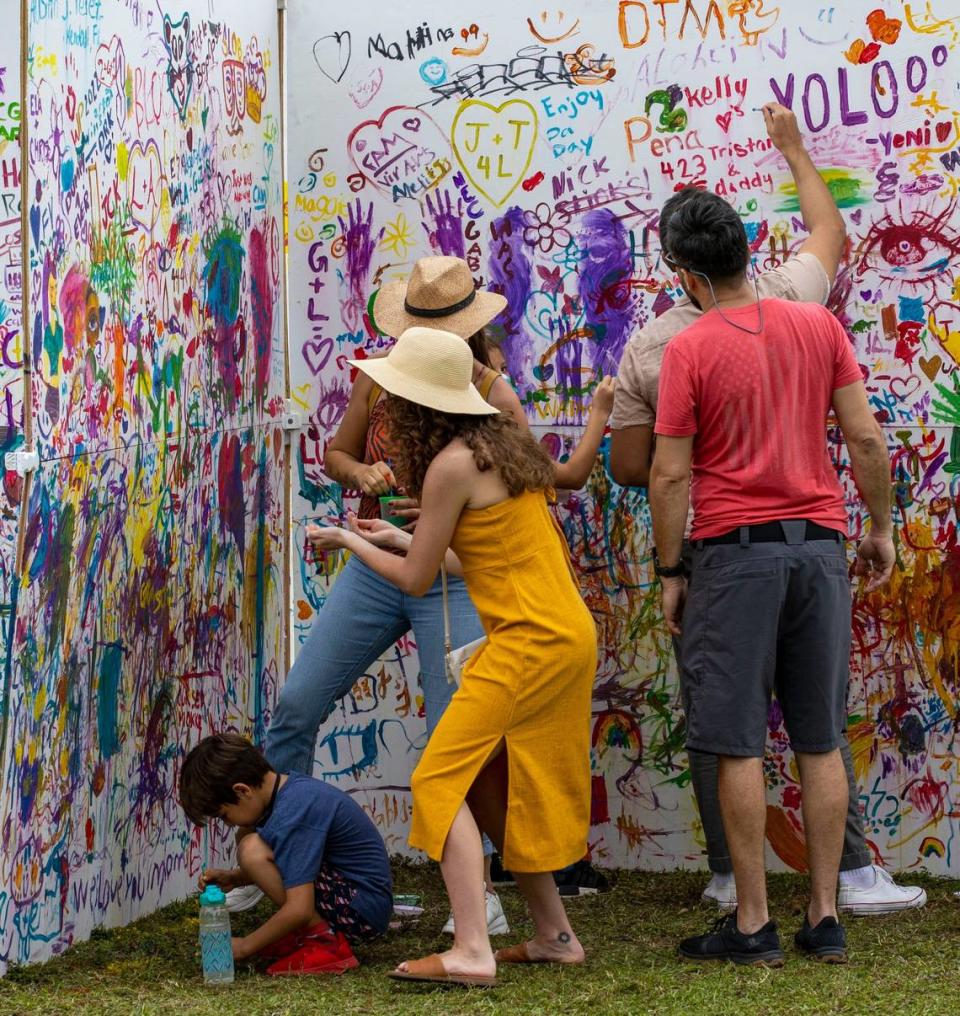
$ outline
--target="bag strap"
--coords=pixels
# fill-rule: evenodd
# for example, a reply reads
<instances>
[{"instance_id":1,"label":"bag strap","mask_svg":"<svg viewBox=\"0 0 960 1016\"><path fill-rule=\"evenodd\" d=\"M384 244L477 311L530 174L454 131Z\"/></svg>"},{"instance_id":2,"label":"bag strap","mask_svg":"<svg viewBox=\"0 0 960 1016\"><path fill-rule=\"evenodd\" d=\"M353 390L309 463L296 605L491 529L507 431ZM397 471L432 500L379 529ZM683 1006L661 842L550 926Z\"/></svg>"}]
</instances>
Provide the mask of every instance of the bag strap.
<instances>
[{"instance_id":1,"label":"bag strap","mask_svg":"<svg viewBox=\"0 0 960 1016\"><path fill-rule=\"evenodd\" d=\"M484 366L484 374L482 374L476 387L481 397L487 400L493 385L501 375L497 371L492 368Z\"/></svg>"},{"instance_id":2,"label":"bag strap","mask_svg":"<svg viewBox=\"0 0 960 1016\"><path fill-rule=\"evenodd\" d=\"M445 563L441 563L442 598L444 629L444 652L445 666L448 683L456 683L456 678L452 671L450 656L453 648L452 643L448 601L447 574Z\"/></svg>"},{"instance_id":3,"label":"bag strap","mask_svg":"<svg viewBox=\"0 0 960 1016\"><path fill-rule=\"evenodd\" d=\"M383 387L376 383L374 383L368 396L367 403L368 417L373 414L373 410L383 391Z\"/></svg>"}]
</instances>

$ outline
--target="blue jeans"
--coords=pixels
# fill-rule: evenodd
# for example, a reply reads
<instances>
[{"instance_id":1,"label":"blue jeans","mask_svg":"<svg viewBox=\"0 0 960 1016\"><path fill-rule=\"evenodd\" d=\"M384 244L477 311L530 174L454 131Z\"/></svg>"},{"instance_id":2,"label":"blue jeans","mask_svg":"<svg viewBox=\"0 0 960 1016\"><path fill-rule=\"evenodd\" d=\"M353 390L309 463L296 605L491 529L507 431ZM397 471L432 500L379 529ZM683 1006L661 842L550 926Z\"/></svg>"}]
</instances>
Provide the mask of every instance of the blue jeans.
<instances>
[{"instance_id":1,"label":"blue jeans","mask_svg":"<svg viewBox=\"0 0 960 1016\"><path fill-rule=\"evenodd\" d=\"M441 581L439 577L423 598L405 594L353 555L334 582L332 588L288 674L266 736L265 755L276 771L312 774L317 733L337 703L392 645L412 629L418 650L428 738L457 688L446 677ZM462 578L448 576L448 596L452 644L455 648L482 637L485 633ZM485 854L492 851L485 840Z\"/></svg>"}]
</instances>

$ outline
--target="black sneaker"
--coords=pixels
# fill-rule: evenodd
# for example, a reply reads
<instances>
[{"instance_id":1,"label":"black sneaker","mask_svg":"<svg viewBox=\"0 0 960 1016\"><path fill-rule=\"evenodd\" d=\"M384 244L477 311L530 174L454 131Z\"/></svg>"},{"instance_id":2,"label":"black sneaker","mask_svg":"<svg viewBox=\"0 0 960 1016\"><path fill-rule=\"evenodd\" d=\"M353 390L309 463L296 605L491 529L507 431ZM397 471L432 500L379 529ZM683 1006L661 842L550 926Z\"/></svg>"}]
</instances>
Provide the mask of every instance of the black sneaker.
<instances>
[{"instance_id":1,"label":"black sneaker","mask_svg":"<svg viewBox=\"0 0 960 1016\"><path fill-rule=\"evenodd\" d=\"M797 948L817 960L825 963L842 964L847 962L847 954L845 930L835 917L826 917L813 929L806 916L802 928L795 934L794 941Z\"/></svg>"},{"instance_id":2,"label":"black sneaker","mask_svg":"<svg viewBox=\"0 0 960 1016\"><path fill-rule=\"evenodd\" d=\"M495 886L515 886L515 881L513 874L504 868L500 856L495 853L491 856L491 884Z\"/></svg>"},{"instance_id":3,"label":"black sneaker","mask_svg":"<svg viewBox=\"0 0 960 1016\"><path fill-rule=\"evenodd\" d=\"M560 897L568 897L611 892L611 887L607 878L593 867L588 860L581 860L566 868L554 873L554 880L558 887Z\"/></svg>"},{"instance_id":4,"label":"black sneaker","mask_svg":"<svg viewBox=\"0 0 960 1016\"><path fill-rule=\"evenodd\" d=\"M780 968L785 964L785 956L780 943L776 924L770 920L754 934L746 935L738 931L735 911L716 921L710 933L685 939L679 945L680 956L689 960L730 960L737 964Z\"/></svg>"}]
</instances>

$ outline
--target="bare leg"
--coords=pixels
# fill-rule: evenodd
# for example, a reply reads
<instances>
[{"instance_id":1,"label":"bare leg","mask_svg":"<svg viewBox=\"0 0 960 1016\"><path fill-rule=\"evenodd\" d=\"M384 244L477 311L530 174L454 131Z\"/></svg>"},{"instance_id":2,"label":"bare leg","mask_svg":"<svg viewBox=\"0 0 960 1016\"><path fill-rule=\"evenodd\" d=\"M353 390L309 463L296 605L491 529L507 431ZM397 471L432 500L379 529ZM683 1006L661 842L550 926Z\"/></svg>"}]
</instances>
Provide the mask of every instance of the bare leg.
<instances>
[{"instance_id":1,"label":"bare leg","mask_svg":"<svg viewBox=\"0 0 960 1016\"><path fill-rule=\"evenodd\" d=\"M570 925L552 873L514 873L518 887L524 896L538 932L533 939L526 943L526 950L531 959L569 963L578 963L584 960L585 954ZM505 831L508 776L508 754L502 750L480 773L468 796L469 804L481 827L498 849L502 851Z\"/></svg>"},{"instance_id":2,"label":"bare leg","mask_svg":"<svg viewBox=\"0 0 960 1016\"><path fill-rule=\"evenodd\" d=\"M536 928L536 936L524 944L530 960L573 964L585 961L585 953L568 920L558 889L551 872L539 873L524 873L514 872L514 876L518 886L526 901Z\"/></svg>"},{"instance_id":3,"label":"bare leg","mask_svg":"<svg viewBox=\"0 0 960 1016\"><path fill-rule=\"evenodd\" d=\"M839 749L825 754L796 753L800 773L802 792L802 808L808 860L811 876L811 896L808 917L811 926L816 927L825 916L837 917L836 902L838 873L844 840L844 829L849 799L848 783Z\"/></svg>"},{"instance_id":4,"label":"bare leg","mask_svg":"<svg viewBox=\"0 0 960 1016\"><path fill-rule=\"evenodd\" d=\"M453 973L492 976L496 971L496 964L487 932L486 913L483 885L483 855L479 828L467 804L463 803L455 816L446 840L441 861L441 870L452 908L456 928L453 948L440 955L443 965L448 973ZM407 963L400 963L398 970L407 970Z\"/></svg>"},{"instance_id":5,"label":"bare leg","mask_svg":"<svg viewBox=\"0 0 960 1016\"><path fill-rule=\"evenodd\" d=\"M281 874L274 861L272 850L260 836L251 832L238 842L238 865L245 878L259 887L276 906L281 907L286 901L286 894ZM308 924L325 923L319 913L315 910Z\"/></svg>"},{"instance_id":6,"label":"bare leg","mask_svg":"<svg viewBox=\"0 0 960 1016\"><path fill-rule=\"evenodd\" d=\"M738 901L737 926L742 933L753 934L769 921L767 905L764 850L766 815L765 789L762 770L762 758L719 756L718 789L724 828L734 871Z\"/></svg>"}]
</instances>

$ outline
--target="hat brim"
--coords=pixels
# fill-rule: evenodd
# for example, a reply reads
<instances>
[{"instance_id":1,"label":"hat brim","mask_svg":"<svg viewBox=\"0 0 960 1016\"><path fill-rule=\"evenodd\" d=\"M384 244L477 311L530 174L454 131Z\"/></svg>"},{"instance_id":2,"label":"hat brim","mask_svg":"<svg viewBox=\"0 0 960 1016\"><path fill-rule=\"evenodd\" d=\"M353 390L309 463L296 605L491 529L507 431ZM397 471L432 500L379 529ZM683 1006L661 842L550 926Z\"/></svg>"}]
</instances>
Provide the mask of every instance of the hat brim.
<instances>
[{"instance_id":1,"label":"hat brim","mask_svg":"<svg viewBox=\"0 0 960 1016\"><path fill-rule=\"evenodd\" d=\"M504 296L484 290L477 290L474 300L464 310L442 317L426 317L409 314L405 308L407 282L399 281L383 285L375 297L373 308L374 323L380 331L387 335L397 337L410 327L428 327L451 332L467 339L499 315L508 303Z\"/></svg>"},{"instance_id":2,"label":"hat brim","mask_svg":"<svg viewBox=\"0 0 960 1016\"><path fill-rule=\"evenodd\" d=\"M430 408L443 412L462 415L497 415L501 411L486 401L472 383L464 389L453 391L449 388L411 377L399 371L385 357L376 359L348 360L349 364L359 369L389 393Z\"/></svg>"}]
</instances>

